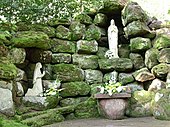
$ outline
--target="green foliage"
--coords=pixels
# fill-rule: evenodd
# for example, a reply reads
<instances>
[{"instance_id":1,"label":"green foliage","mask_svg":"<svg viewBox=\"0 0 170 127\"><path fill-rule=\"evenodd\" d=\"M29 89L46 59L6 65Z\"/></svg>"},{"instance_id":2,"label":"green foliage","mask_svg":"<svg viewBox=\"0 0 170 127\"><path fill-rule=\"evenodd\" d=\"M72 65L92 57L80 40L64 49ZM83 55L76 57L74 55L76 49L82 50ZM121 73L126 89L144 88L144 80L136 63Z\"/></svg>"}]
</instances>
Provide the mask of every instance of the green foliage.
<instances>
[{"instance_id":1,"label":"green foliage","mask_svg":"<svg viewBox=\"0 0 170 127\"><path fill-rule=\"evenodd\" d=\"M83 11L95 13L101 6L102 0L101 2L94 0L49 0L1 0L0 9L0 20L1 22L5 20L5 21L14 22L21 22L19 21L33 23L41 22L45 23L49 20L54 18L61 19L65 18L68 19L72 18L78 13L85 12Z\"/></svg>"}]
</instances>

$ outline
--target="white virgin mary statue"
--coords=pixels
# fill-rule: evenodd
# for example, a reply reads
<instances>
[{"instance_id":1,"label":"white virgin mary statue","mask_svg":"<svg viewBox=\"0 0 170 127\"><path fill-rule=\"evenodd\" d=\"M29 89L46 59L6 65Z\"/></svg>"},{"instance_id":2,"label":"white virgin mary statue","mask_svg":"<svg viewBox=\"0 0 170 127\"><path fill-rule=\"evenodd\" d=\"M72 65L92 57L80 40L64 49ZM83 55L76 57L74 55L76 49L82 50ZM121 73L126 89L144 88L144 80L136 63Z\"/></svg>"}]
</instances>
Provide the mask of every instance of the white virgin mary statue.
<instances>
[{"instance_id":1,"label":"white virgin mary statue","mask_svg":"<svg viewBox=\"0 0 170 127\"><path fill-rule=\"evenodd\" d=\"M114 58L119 58L118 53L118 29L115 24L114 20L112 19L110 22L110 26L108 28L108 37L109 49L106 53L105 56L109 58L109 59Z\"/></svg>"},{"instance_id":2,"label":"white virgin mary statue","mask_svg":"<svg viewBox=\"0 0 170 127\"><path fill-rule=\"evenodd\" d=\"M27 94L26 92L25 96L40 96L44 93L43 92L42 77L45 75L45 71L41 72L42 66L43 65L39 62L37 63L36 64L33 77L33 88L32 89L28 89Z\"/></svg>"}]
</instances>

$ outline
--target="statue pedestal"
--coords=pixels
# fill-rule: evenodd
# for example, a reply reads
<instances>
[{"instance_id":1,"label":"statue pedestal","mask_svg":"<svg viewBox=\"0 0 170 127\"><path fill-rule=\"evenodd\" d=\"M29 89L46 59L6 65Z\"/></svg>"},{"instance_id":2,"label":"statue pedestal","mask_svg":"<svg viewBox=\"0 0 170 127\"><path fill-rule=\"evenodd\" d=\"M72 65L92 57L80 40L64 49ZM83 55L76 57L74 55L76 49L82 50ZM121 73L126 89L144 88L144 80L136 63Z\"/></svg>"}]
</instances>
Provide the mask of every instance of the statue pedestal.
<instances>
[{"instance_id":1,"label":"statue pedestal","mask_svg":"<svg viewBox=\"0 0 170 127\"><path fill-rule=\"evenodd\" d=\"M131 96L131 94L125 93L117 93L119 94L114 94L111 96L104 94L95 94L95 98L99 99L98 100L98 106L100 115L106 118L114 120L118 119L122 119L125 118L124 113L125 115L125 111L128 105L128 98L132 97Z\"/></svg>"}]
</instances>

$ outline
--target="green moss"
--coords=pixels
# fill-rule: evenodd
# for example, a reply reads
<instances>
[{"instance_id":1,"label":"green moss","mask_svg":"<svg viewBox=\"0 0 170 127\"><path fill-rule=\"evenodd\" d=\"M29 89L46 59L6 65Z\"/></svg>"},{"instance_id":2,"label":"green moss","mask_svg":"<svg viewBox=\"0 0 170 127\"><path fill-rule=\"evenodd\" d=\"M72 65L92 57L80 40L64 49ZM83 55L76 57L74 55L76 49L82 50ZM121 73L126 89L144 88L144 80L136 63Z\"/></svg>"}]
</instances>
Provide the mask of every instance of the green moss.
<instances>
[{"instance_id":1,"label":"green moss","mask_svg":"<svg viewBox=\"0 0 170 127\"><path fill-rule=\"evenodd\" d=\"M80 14L76 16L75 19L77 21L78 21L83 24L89 24L87 25L92 24L92 18L86 14Z\"/></svg>"},{"instance_id":2,"label":"green moss","mask_svg":"<svg viewBox=\"0 0 170 127\"><path fill-rule=\"evenodd\" d=\"M99 114L97 108L97 100L93 98L89 98L89 99L84 102L83 102L78 105L77 106L75 109L75 116L78 118L86 118L95 117L99 117Z\"/></svg>"},{"instance_id":3,"label":"green moss","mask_svg":"<svg viewBox=\"0 0 170 127\"><path fill-rule=\"evenodd\" d=\"M164 89L160 91L158 91L158 93L163 95L156 103L155 101L154 113L154 117L161 120L170 120L170 90L168 89Z\"/></svg>"},{"instance_id":4,"label":"green moss","mask_svg":"<svg viewBox=\"0 0 170 127\"><path fill-rule=\"evenodd\" d=\"M52 66L53 69L52 69L54 73L53 77L54 79L58 78L60 80L65 82L65 81L69 82L67 81L83 81L84 79L84 74L83 70L82 70L76 66L71 64L57 64Z\"/></svg>"},{"instance_id":5,"label":"green moss","mask_svg":"<svg viewBox=\"0 0 170 127\"><path fill-rule=\"evenodd\" d=\"M17 69L15 65L11 63L0 63L0 78L5 79L14 79L17 75Z\"/></svg>"},{"instance_id":6,"label":"green moss","mask_svg":"<svg viewBox=\"0 0 170 127\"><path fill-rule=\"evenodd\" d=\"M80 95L88 95L88 94L90 91L90 87L87 83L83 82L71 82L67 83L63 83L62 85L62 88L65 90L61 91L61 96L64 97L68 97Z\"/></svg>"},{"instance_id":7,"label":"green moss","mask_svg":"<svg viewBox=\"0 0 170 127\"><path fill-rule=\"evenodd\" d=\"M100 30L97 26L93 25L90 25L85 33L85 39L88 40L99 40L101 38L101 34L102 34Z\"/></svg>"},{"instance_id":8,"label":"green moss","mask_svg":"<svg viewBox=\"0 0 170 127\"><path fill-rule=\"evenodd\" d=\"M46 108L49 109L57 107L58 104L60 99L58 96L47 96L46 100L48 104Z\"/></svg>"},{"instance_id":9,"label":"green moss","mask_svg":"<svg viewBox=\"0 0 170 127\"><path fill-rule=\"evenodd\" d=\"M45 49L49 49L50 47L49 43L49 39L48 35L42 32L29 31L25 31L23 32L19 32L15 34L11 40L11 42L12 42L14 46L19 47L27 48L29 47L33 47Z\"/></svg>"},{"instance_id":10,"label":"green moss","mask_svg":"<svg viewBox=\"0 0 170 127\"><path fill-rule=\"evenodd\" d=\"M159 34L155 39L153 42L153 47L159 49L166 48L170 47L170 42L169 44L170 40L170 39L169 35L163 34Z\"/></svg>"},{"instance_id":11,"label":"green moss","mask_svg":"<svg viewBox=\"0 0 170 127\"><path fill-rule=\"evenodd\" d=\"M52 52L68 53L75 53L76 49L76 46L74 42L70 41L63 40L57 39L53 39L51 42Z\"/></svg>"},{"instance_id":12,"label":"green moss","mask_svg":"<svg viewBox=\"0 0 170 127\"><path fill-rule=\"evenodd\" d=\"M17 121L13 120L7 119L0 117L0 127L28 127L28 126L21 123Z\"/></svg>"}]
</instances>

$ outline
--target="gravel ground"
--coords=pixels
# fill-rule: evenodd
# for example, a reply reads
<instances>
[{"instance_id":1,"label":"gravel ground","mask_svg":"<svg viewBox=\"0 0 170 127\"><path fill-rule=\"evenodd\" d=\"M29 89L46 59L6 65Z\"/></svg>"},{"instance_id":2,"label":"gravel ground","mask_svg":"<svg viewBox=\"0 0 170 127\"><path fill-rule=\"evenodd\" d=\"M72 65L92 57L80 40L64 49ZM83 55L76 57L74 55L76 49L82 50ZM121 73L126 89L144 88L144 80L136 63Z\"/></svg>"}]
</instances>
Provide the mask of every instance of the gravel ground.
<instances>
[{"instance_id":1,"label":"gravel ground","mask_svg":"<svg viewBox=\"0 0 170 127\"><path fill-rule=\"evenodd\" d=\"M121 120L116 120L100 119L87 119L71 120L62 122L46 126L43 127L170 127L170 121L165 121L157 120L152 117L143 117L141 118L129 118Z\"/></svg>"}]
</instances>

